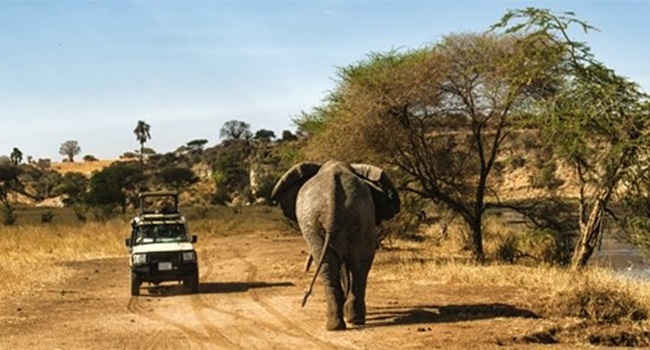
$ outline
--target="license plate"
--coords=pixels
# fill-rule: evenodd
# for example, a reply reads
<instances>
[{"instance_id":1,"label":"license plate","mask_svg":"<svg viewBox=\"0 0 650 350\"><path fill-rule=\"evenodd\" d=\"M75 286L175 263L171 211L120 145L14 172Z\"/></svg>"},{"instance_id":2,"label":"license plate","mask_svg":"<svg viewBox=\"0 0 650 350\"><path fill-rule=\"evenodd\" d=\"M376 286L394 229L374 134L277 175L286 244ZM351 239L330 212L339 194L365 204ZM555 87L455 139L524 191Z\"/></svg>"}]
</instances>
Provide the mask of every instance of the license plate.
<instances>
[{"instance_id":1,"label":"license plate","mask_svg":"<svg viewBox=\"0 0 650 350\"><path fill-rule=\"evenodd\" d=\"M158 265L158 270L161 271L167 271L172 270L172 263L170 262L159 262Z\"/></svg>"}]
</instances>

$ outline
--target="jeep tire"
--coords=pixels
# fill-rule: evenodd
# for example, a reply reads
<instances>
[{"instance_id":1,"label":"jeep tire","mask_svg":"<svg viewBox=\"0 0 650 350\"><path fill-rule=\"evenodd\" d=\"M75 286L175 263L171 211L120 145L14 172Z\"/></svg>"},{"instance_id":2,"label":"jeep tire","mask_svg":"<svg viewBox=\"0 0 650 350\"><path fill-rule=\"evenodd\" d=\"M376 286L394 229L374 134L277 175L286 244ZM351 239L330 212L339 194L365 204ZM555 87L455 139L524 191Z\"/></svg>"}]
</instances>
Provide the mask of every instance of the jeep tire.
<instances>
[{"instance_id":1,"label":"jeep tire","mask_svg":"<svg viewBox=\"0 0 650 350\"><path fill-rule=\"evenodd\" d=\"M140 287L142 282L140 277L139 277L137 273L133 272L131 272L131 295L134 296L139 296L140 294Z\"/></svg>"},{"instance_id":2,"label":"jeep tire","mask_svg":"<svg viewBox=\"0 0 650 350\"><path fill-rule=\"evenodd\" d=\"M198 271L193 274L189 276L184 279L183 283L185 287L189 289L190 294L195 294L199 292L199 278Z\"/></svg>"}]
</instances>

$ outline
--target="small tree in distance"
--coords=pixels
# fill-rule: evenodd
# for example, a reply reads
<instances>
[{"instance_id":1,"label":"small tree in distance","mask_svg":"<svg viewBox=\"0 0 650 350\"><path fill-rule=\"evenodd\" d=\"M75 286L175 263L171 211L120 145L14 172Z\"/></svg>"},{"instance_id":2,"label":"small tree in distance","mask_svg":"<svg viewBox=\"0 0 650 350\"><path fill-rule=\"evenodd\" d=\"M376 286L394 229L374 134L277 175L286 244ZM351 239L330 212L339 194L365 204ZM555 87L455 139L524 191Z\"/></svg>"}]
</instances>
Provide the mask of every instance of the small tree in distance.
<instances>
[{"instance_id":1,"label":"small tree in distance","mask_svg":"<svg viewBox=\"0 0 650 350\"><path fill-rule=\"evenodd\" d=\"M191 151L189 152L200 154L203 152L205 144L207 144L208 140L204 139L198 139L187 142L186 147Z\"/></svg>"},{"instance_id":2,"label":"small tree in distance","mask_svg":"<svg viewBox=\"0 0 650 350\"><path fill-rule=\"evenodd\" d=\"M16 147L14 147L10 155L10 158L15 166L21 163L23 158L23 153Z\"/></svg>"},{"instance_id":3,"label":"small tree in distance","mask_svg":"<svg viewBox=\"0 0 650 350\"><path fill-rule=\"evenodd\" d=\"M144 145L147 140L151 139L150 130L150 125L143 120L139 120L136 127L133 132L136 136L137 140L140 144L140 166L141 176L144 176Z\"/></svg>"},{"instance_id":4,"label":"small tree in distance","mask_svg":"<svg viewBox=\"0 0 650 350\"><path fill-rule=\"evenodd\" d=\"M59 153L64 156L66 156L69 162L74 162L74 157L79 154L81 153L81 148L76 140L68 140L63 143L60 147Z\"/></svg>"},{"instance_id":5,"label":"small tree in distance","mask_svg":"<svg viewBox=\"0 0 650 350\"><path fill-rule=\"evenodd\" d=\"M253 135L250 129L250 125L245 122L236 120L226 121L220 131L220 138L228 140L249 140Z\"/></svg>"}]
</instances>

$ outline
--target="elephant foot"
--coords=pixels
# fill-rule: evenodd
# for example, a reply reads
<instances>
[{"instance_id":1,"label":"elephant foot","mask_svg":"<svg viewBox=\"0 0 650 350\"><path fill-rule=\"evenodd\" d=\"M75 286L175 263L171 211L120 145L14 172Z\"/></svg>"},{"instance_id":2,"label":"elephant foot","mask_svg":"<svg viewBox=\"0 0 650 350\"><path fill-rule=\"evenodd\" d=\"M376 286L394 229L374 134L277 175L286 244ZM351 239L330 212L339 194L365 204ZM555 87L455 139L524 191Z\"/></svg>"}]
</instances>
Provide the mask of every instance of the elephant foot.
<instances>
[{"instance_id":1,"label":"elephant foot","mask_svg":"<svg viewBox=\"0 0 650 350\"><path fill-rule=\"evenodd\" d=\"M346 325L344 321L342 319L338 318L336 319L330 319L327 321L326 328L329 331L333 331L344 330L346 329Z\"/></svg>"},{"instance_id":2,"label":"elephant foot","mask_svg":"<svg viewBox=\"0 0 650 350\"><path fill-rule=\"evenodd\" d=\"M353 315L355 316L347 317L346 316L346 321L351 324L356 325L364 325L365 323L365 317L361 315Z\"/></svg>"},{"instance_id":3,"label":"elephant foot","mask_svg":"<svg viewBox=\"0 0 650 350\"><path fill-rule=\"evenodd\" d=\"M349 323L355 325L361 325L365 324L365 312L356 310L353 301L349 301L345 303L344 308L345 320Z\"/></svg>"}]
</instances>

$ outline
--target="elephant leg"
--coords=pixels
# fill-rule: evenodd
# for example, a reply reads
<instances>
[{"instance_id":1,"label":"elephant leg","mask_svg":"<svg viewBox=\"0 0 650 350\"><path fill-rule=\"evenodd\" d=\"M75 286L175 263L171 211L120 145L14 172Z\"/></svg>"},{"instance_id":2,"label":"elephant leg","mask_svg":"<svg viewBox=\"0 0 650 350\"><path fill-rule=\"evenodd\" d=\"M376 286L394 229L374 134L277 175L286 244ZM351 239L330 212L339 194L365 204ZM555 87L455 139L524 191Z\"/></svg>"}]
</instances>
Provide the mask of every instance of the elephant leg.
<instances>
[{"instance_id":1,"label":"elephant leg","mask_svg":"<svg viewBox=\"0 0 650 350\"><path fill-rule=\"evenodd\" d=\"M328 251L327 254L327 259L325 263L323 263L321 274L324 288L327 307L327 319L326 330L342 330L346 329L346 325L343 319L343 307L345 299L344 292L341 284L340 267L340 263L338 258L335 253Z\"/></svg>"},{"instance_id":2,"label":"elephant leg","mask_svg":"<svg viewBox=\"0 0 650 350\"><path fill-rule=\"evenodd\" d=\"M351 282L350 291L344 306L345 320L349 323L356 325L361 325L365 324L366 318L366 311L365 296L367 284L367 277L373 261L374 254L372 254L352 263L350 267L352 275L350 281Z\"/></svg>"}]
</instances>

